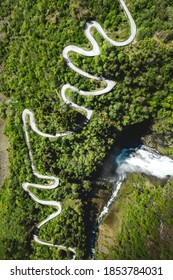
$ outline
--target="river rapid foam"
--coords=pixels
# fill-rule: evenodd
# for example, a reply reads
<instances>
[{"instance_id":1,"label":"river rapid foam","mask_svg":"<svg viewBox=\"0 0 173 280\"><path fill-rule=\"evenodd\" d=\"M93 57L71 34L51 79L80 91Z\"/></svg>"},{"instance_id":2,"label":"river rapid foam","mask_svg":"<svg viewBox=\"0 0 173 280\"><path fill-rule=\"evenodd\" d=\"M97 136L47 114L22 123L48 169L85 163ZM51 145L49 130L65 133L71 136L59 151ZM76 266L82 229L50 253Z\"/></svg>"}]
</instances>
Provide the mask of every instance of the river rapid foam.
<instances>
[{"instance_id":1,"label":"river rapid foam","mask_svg":"<svg viewBox=\"0 0 173 280\"><path fill-rule=\"evenodd\" d=\"M117 165L116 172L116 176L114 188L111 196L101 212L94 226L93 230L91 234L91 239L90 258L94 260L96 235L98 231L99 226L108 212L113 202L117 197L118 193L125 178L127 177L128 173L138 172L150 176L155 177L159 179L163 179L168 178L173 175L173 160L170 158L157 152L156 150L151 148L144 145L134 148L125 148L121 150L120 154L115 157L115 161Z\"/></svg>"},{"instance_id":2,"label":"river rapid foam","mask_svg":"<svg viewBox=\"0 0 173 280\"><path fill-rule=\"evenodd\" d=\"M141 147L133 149L132 148L128 149L123 149L121 153L116 159L116 161L118 165L116 172L121 175L121 174L125 174L133 172L137 172L156 177L160 179L164 179L168 176L173 176L173 160L166 156L160 154L155 150L146 146L142 145Z\"/></svg>"}]
</instances>

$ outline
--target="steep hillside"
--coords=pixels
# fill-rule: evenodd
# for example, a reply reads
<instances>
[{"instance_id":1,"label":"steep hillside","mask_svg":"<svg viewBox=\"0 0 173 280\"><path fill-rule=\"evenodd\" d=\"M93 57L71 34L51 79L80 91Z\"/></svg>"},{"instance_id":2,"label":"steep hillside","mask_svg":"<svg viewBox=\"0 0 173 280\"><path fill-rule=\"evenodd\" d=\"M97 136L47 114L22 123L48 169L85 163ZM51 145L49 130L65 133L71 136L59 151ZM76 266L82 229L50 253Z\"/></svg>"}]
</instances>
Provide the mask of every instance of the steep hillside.
<instances>
[{"instance_id":1,"label":"steep hillside","mask_svg":"<svg viewBox=\"0 0 173 280\"><path fill-rule=\"evenodd\" d=\"M125 41L131 35L129 22L118 0L93 0L89 1L75 0L2 0L0 6L0 92L10 99L10 103L0 102L1 116L5 121L5 130L9 143L9 171L0 193L0 259L72 259L72 253L67 250L40 245L33 241L33 235L38 224L53 212L54 208L41 205L32 200L22 187L23 182L46 186L51 183L34 175L22 119L22 113L26 108L33 112L37 127L42 133L54 135L68 131L76 132L63 137L53 138L39 136L29 125L29 119L27 119L28 131L34 164L38 174L57 177L61 180L58 188L50 190L42 190L30 187L33 194L42 200L51 201L61 201L62 213L39 230L39 238L54 244L75 248L77 259L89 259L91 231L101 209L111 193L112 186L108 179L102 180L100 172L111 149L116 146L119 135L129 126L149 120L148 133L142 141L173 158L172 128L173 120L173 96L172 92L173 56L172 26L173 22L173 2L166 0L162 1L130 0L125 2L137 26L137 33L134 41L125 47L115 47L103 38L96 29L92 28L91 33L100 46L100 56L87 57L71 51L69 57L75 66L96 76L115 81L116 85L110 92L99 96L83 96L70 90L66 93L70 104L64 103L60 93L63 85L69 84L82 90L94 91L105 88L104 79L97 80L79 75L68 67L68 62L63 57L62 52L65 47L72 44L87 50L91 50L91 45L84 35L87 22L96 21L102 26L108 36L119 42ZM97 246L96 258L140 258L172 258L172 202L171 180L166 182L154 181L138 174L132 174L126 181L120 192L119 197L100 227ZM73 109L72 103L91 109L93 114L89 122L86 122L86 116L83 111ZM134 184L138 184L138 189L134 188Z\"/></svg>"}]
</instances>

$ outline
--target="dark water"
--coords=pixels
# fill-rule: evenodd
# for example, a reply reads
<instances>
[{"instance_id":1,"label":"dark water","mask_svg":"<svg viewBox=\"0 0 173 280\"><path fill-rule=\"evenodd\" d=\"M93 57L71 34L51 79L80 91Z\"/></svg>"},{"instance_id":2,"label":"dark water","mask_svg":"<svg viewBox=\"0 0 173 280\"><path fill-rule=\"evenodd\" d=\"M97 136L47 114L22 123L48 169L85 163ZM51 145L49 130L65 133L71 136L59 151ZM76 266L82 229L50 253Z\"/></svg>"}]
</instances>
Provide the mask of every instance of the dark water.
<instances>
[{"instance_id":1,"label":"dark water","mask_svg":"<svg viewBox=\"0 0 173 280\"><path fill-rule=\"evenodd\" d=\"M127 158L139 148L142 144L142 137L149 133L151 124L151 120L150 119L140 123L128 126L129 127L124 128L122 132L120 132L108 156L106 157L102 167L99 171L98 175L102 177L115 180L114 183L114 188L112 191L112 195L107 203L104 208L98 219L93 226L90 238L90 254L89 258L94 260L94 251L98 230L99 225L104 217L104 210L109 208L111 203L115 199L116 193L116 188L119 188L124 178L124 177L120 178L116 171L119 165Z\"/></svg>"}]
</instances>

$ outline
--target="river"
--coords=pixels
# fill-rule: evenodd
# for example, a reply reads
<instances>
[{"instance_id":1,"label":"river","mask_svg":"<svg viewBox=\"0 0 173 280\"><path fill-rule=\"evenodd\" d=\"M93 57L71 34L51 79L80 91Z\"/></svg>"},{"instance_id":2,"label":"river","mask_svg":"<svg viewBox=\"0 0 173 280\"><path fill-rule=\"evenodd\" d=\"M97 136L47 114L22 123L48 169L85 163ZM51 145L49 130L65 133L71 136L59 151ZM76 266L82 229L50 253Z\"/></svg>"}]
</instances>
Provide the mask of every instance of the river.
<instances>
[{"instance_id":1,"label":"river","mask_svg":"<svg viewBox=\"0 0 173 280\"><path fill-rule=\"evenodd\" d=\"M157 152L156 150L151 148L144 145L141 145L135 148L123 148L117 156L115 156L116 169L115 172L115 182L111 197L107 202L100 214L94 226L91 234L90 243L90 258L94 260L95 248L96 236L99 229L99 226L108 212L110 208L113 201L117 198L118 192L124 180L127 176L127 174L134 172L142 173L160 179L169 179L169 177L173 176L173 160L170 158Z\"/></svg>"}]
</instances>

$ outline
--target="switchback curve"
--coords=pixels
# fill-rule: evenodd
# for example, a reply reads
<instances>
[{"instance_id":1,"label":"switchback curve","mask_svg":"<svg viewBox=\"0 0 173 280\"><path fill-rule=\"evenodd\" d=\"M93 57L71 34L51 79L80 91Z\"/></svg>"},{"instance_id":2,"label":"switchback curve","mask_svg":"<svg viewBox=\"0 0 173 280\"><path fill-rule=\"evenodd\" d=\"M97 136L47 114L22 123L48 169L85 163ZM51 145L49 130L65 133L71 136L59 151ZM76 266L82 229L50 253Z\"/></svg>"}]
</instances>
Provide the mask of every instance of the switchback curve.
<instances>
[{"instance_id":1,"label":"switchback curve","mask_svg":"<svg viewBox=\"0 0 173 280\"><path fill-rule=\"evenodd\" d=\"M101 81L102 79L105 83L106 87L103 89L92 92L88 91L83 91L69 84L64 85L61 90L61 96L64 102L75 109L84 111L89 122L93 112L92 110L78 105L70 101L66 96L66 91L69 89L80 94L85 96L92 95L94 96L104 94L110 92L115 85L114 81L92 75L82 70L77 67L70 61L68 53L72 51L85 56L95 56L100 54L100 49L98 44L91 34L91 28L96 28L97 30L103 37L106 40L111 44L115 46L120 47L127 45L132 42L136 34L136 26L134 21L124 1L125 0L119 0L130 23L130 35L128 39L122 42L115 41L108 37L100 25L100 24L94 21L86 24L85 30L84 31L85 35L91 44L93 49L89 50L85 50L79 47L72 45L65 47L62 53L65 60L70 68L74 71L83 76L87 78L96 80ZM46 186L39 184L35 184L26 182L22 184L23 189L30 195L32 199L42 205L45 205L55 207L57 210L46 218L37 225L34 236L34 240L38 243L44 245L55 247L59 249L68 250L73 253L73 260L76 256L76 252L73 248L55 244L43 241L38 238L39 229L45 224L56 217L61 213L61 206L60 202L55 201L51 201L41 200L30 191L28 187L33 187L41 189L53 189L58 187L59 183L59 178L52 176L48 176L37 173L34 163L28 132L28 124L34 132L43 137L53 138L62 137L69 135L74 132L69 131L53 135L45 133L40 131L36 125L33 112L27 109L25 109L22 114L23 126L25 137L26 143L28 148L31 165L33 173L37 178L46 180L50 183Z\"/></svg>"}]
</instances>

